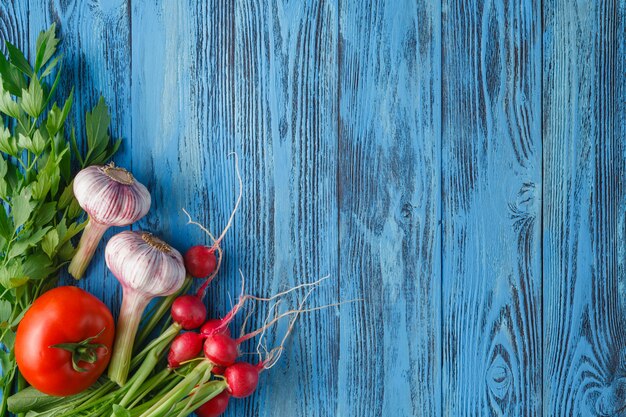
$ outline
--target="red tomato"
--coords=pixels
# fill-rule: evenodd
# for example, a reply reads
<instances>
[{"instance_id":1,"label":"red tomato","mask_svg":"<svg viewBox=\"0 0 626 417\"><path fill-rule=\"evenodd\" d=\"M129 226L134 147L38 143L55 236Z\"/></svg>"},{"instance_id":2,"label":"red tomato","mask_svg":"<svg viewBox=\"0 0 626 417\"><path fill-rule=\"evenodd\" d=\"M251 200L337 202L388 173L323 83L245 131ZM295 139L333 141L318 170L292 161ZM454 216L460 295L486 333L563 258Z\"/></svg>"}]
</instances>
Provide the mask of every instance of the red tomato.
<instances>
[{"instance_id":1,"label":"red tomato","mask_svg":"<svg viewBox=\"0 0 626 417\"><path fill-rule=\"evenodd\" d=\"M15 344L15 355L17 364L22 375L33 387L46 394L58 396L67 396L81 392L93 384L104 371L109 362L115 331L113 317L105 304L89 293L76 287L66 286L53 289L45 293L34 302L21 321L17 330Z\"/></svg>"}]
</instances>

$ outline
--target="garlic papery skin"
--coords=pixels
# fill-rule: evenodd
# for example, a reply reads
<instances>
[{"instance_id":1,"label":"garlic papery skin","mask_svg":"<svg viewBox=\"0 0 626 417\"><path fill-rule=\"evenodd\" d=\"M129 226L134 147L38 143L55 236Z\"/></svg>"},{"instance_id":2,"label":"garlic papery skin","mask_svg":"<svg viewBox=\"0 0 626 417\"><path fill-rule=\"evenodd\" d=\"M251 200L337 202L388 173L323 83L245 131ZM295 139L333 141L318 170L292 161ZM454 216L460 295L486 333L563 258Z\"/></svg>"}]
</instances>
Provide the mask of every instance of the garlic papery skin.
<instances>
[{"instance_id":1,"label":"garlic papery skin","mask_svg":"<svg viewBox=\"0 0 626 417\"><path fill-rule=\"evenodd\" d=\"M74 194L79 204L89 214L89 219L79 243L77 251L68 268L69 273L76 279L81 279L105 231L112 226L124 226L132 224L146 215L151 205L151 197L146 187L137 181L129 171L111 164L104 166L90 166L80 171L76 176L73 183Z\"/></svg>"},{"instance_id":2,"label":"garlic papery skin","mask_svg":"<svg viewBox=\"0 0 626 417\"><path fill-rule=\"evenodd\" d=\"M109 378L121 386L125 384L129 370L133 345L140 320L143 312L150 300L155 297L171 295L180 289L184 283L186 274L182 256L179 252L160 239L147 232L125 231L112 237L107 244L105 251L105 259L107 266L122 285L123 297L120 313L117 324L117 332L111 360L108 371Z\"/></svg>"}]
</instances>

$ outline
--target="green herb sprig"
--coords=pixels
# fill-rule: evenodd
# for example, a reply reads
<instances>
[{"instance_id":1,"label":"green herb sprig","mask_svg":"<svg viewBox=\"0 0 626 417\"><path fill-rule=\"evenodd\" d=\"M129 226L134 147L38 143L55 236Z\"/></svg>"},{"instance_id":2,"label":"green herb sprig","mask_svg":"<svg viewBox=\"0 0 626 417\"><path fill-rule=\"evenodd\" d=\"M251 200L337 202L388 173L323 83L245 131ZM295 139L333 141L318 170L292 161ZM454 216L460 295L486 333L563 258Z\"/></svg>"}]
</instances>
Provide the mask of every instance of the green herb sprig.
<instances>
[{"instance_id":1,"label":"green herb sprig","mask_svg":"<svg viewBox=\"0 0 626 417\"><path fill-rule=\"evenodd\" d=\"M73 167L82 168L86 166L103 164L113 156L120 146L120 140L112 142L108 129L111 119L103 97L91 112L87 112L85 121L86 148L84 157L80 154L75 131L70 125L68 118L73 101L73 90L60 106L53 99L63 73L61 57L57 52L58 41L55 23L49 29L38 36L34 62L30 63L18 48L6 41L8 57L0 53L0 171L0 199L3 206L0 210L0 344L0 365L2 372L0 383L3 393L0 415L5 415L7 398L13 390L16 372L13 350L16 327L30 305L43 292L56 284L59 271L72 257L75 249L71 239L82 230L85 224L83 213L72 193Z\"/></svg>"}]
</instances>

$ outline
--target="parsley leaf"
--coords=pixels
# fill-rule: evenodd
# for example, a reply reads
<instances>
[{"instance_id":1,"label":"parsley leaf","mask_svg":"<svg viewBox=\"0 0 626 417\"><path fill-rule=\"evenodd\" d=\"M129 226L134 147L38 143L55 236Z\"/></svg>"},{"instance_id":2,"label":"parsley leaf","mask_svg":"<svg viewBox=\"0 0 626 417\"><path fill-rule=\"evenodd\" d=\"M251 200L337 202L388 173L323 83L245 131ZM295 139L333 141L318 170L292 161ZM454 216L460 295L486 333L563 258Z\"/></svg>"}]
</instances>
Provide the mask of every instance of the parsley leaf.
<instances>
[{"instance_id":1,"label":"parsley leaf","mask_svg":"<svg viewBox=\"0 0 626 417\"><path fill-rule=\"evenodd\" d=\"M111 138L108 130L111 120L108 109L103 97L101 96L97 104L91 112L87 112L86 117L86 130L88 150L83 162L83 166L96 165L104 164L118 150L121 140L118 139L111 147Z\"/></svg>"},{"instance_id":2,"label":"parsley leaf","mask_svg":"<svg viewBox=\"0 0 626 417\"><path fill-rule=\"evenodd\" d=\"M23 193L12 198L11 204L11 212L13 216L15 230L25 224L33 210L35 204L30 201L30 197Z\"/></svg>"},{"instance_id":3,"label":"parsley leaf","mask_svg":"<svg viewBox=\"0 0 626 417\"><path fill-rule=\"evenodd\" d=\"M37 72L49 61L56 51L59 40L55 35L56 31L56 23L53 23L47 31L40 32L36 42L36 51L37 51L34 71Z\"/></svg>"}]
</instances>

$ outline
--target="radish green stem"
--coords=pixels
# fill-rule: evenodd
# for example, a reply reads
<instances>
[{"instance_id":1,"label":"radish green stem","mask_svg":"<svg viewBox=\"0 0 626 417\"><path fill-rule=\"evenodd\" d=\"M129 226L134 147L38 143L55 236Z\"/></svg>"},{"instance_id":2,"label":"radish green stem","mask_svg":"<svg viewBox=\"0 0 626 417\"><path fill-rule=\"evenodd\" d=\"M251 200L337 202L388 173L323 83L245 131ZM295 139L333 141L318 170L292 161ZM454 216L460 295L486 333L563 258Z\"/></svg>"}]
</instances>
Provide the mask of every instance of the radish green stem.
<instances>
[{"instance_id":1,"label":"radish green stem","mask_svg":"<svg viewBox=\"0 0 626 417\"><path fill-rule=\"evenodd\" d=\"M181 382L149 409L142 414L141 417L153 417L166 415L177 402L189 394L194 387L200 383L206 382L202 380L207 378L206 373L210 375L210 371L213 365L208 361L203 361L198 364Z\"/></svg>"},{"instance_id":2,"label":"radish green stem","mask_svg":"<svg viewBox=\"0 0 626 417\"><path fill-rule=\"evenodd\" d=\"M140 365L143 360L152 349L159 344L162 340L167 339L171 340L177 335L181 328L177 323L173 323L166 329L164 329L158 337L150 342L141 352L135 355L132 359L130 367L133 369Z\"/></svg>"},{"instance_id":3,"label":"radish green stem","mask_svg":"<svg viewBox=\"0 0 626 417\"><path fill-rule=\"evenodd\" d=\"M217 380L206 383L199 387L194 395L186 405L183 401L176 405L172 411L172 414L176 414L179 417L183 417L188 415L197 410L200 406L214 398L227 388L227 384L222 380Z\"/></svg>"},{"instance_id":4,"label":"radish green stem","mask_svg":"<svg viewBox=\"0 0 626 417\"><path fill-rule=\"evenodd\" d=\"M118 321L118 328L108 373L110 379L122 387L126 382L131 362L131 356L133 344L142 313L149 301L143 294L124 288L123 300Z\"/></svg>"},{"instance_id":5,"label":"radish green stem","mask_svg":"<svg viewBox=\"0 0 626 417\"><path fill-rule=\"evenodd\" d=\"M86 395L78 394L76 398L70 402L64 402L59 408L64 411L69 410L70 415L76 411L75 406L79 406L81 404L86 405L90 408L96 398L96 400L104 396L116 385L109 381L108 381L101 386L89 392L85 392Z\"/></svg>"},{"instance_id":6,"label":"radish green stem","mask_svg":"<svg viewBox=\"0 0 626 417\"><path fill-rule=\"evenodd\" d=\"M157 392L156 397L161 398L172 390L187 374L183 374L178 372L179 370L186 369L187 373L193 370L194 366L185 365L177 370L172 371L172 375L173 379L165 386L163 387Z\"/></svg>"},{"instance_id":7,"label":"radish green stem","mask_svg":"<svg viewBox=\"0 0 626 417\"><path fill-rule=\"evenodd\" d=\"M96 405L101 404L107 401L113 400L114 395L107 395L107 389L101 393L102 395L95 396L94 400L88 401L79 406L75 408L71 407L70 411L60 415L59 417L69 417L75 415L79 412L87 410L91 408Z\"/></svg>"},{"instance_id":8,"label":"radish green stem","mask_svg":"<svg viewBox=\"0 0 626 417\"><path fill-rule=\"evenodd\" d=\"M171 392L172 389L179 384L182 378L175 374L172 374L176 377L173 379L166 385L151 399L142 404L138 405L133 405L130 410L132 417L138 416L150 408L159 401L166 393Z\"/></svg>"},{"instance_id":9,"label":"radish green stem","mask_svg":"<svg viewBox=\"0 0 626 417\"><path fill-rule=\"evenodd\" d=\"M129 409L133 407L137 404L148 394L155 388L159 386L170 374L171 372L169 368L166 368L154 376L149 380L146 383L142 388L142 389L133 401L129 406ZM119 404L125 406L125 405L126 404Z\"/></svg>"},{"instance_id":10,"label":"radish green stem","mask_svg":"<svg viewBox=\"0 0 626 417\"><path fill-rule=\"evenodd\" d=\"M99 243L103 235L109 226L97 222L90 218L84 230L79 243L77 252L74 256L68 268L68 272L76 279L80 279L83 275L92 258Z\"/></svg>"},{"instance_id":11,"label":"radish green stem","mask_svg":"<svg viewBox=\"0 0 626 417\"><path fill-rule=\"evenodd\" d=\"M131 379L128 390L122 399L120 400L119 405L124 407L130 403L137 392L157 365L160 358L164 351L175 337L173 334L171 337L163 339L151 352L149 352L146 358L143 362L141 366Z\"/></svg>"}]
</instances>

